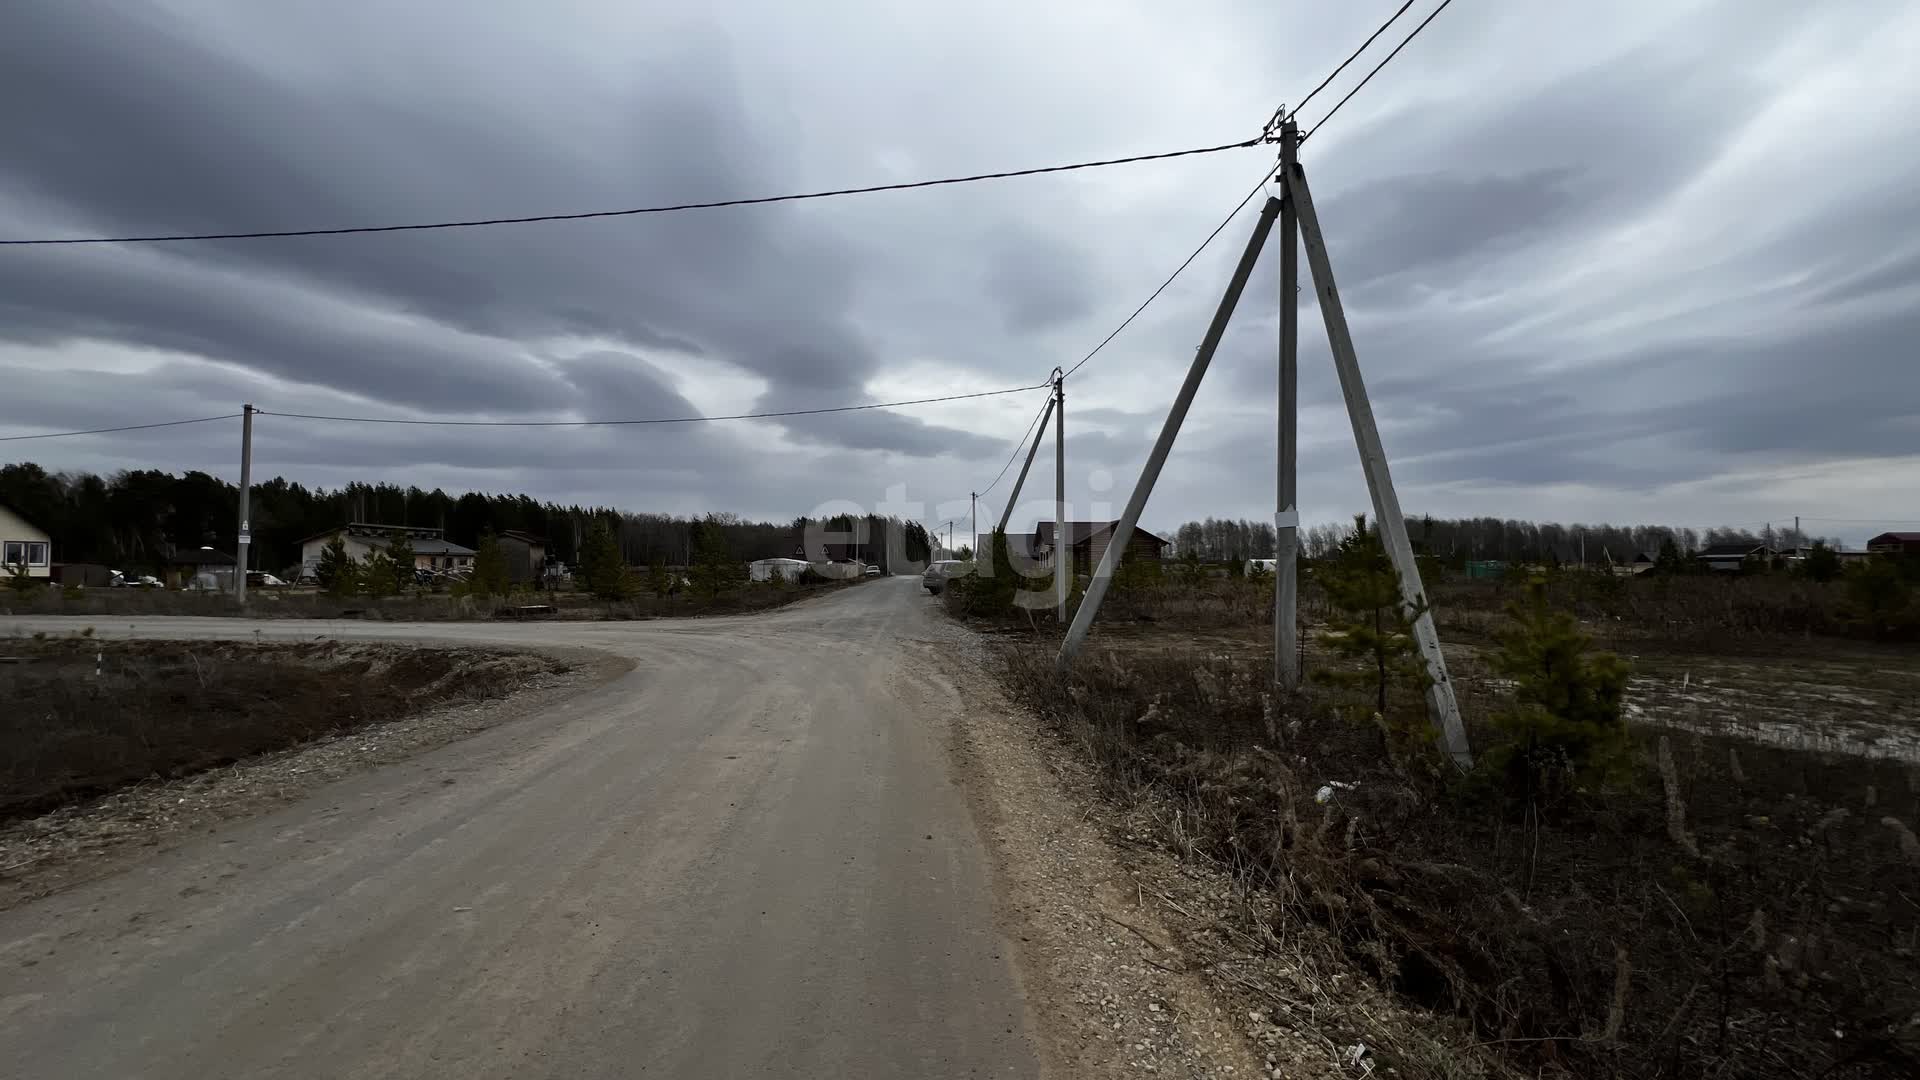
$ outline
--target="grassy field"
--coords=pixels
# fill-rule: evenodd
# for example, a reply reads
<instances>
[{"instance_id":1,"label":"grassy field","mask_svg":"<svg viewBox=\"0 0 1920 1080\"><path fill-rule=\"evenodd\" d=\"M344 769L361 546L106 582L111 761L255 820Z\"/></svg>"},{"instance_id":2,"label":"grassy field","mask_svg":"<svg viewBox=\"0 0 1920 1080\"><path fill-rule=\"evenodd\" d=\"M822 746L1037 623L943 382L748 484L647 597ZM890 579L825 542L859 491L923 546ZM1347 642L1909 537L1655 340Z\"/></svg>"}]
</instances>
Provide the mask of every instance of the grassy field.
<instances>
[{"instance_id":1,"label":"grassy field","mask_svg":"<svg viewBox=\"0 0 1920 1080\"><path fill-rule=\"evenodd\" d=\"M1266 902L1262 937L1294 943L1304 964L1361 976L1468 1033L1451 1041L1329 1007L1328 1037L1375 1047L1375 1061L1400 1076L1867 1077L1915 1075L1920 1066L1920 770L1920 649L1814 634L1792 598L1732 596L1717 581L1663 595L1616 593L1608 607L1559 598L1633 664L1623 709L1631 746L1617 775L1518 793L1484 770L1464 776L1431 751L1417 687L1400 687L1379 721L1366 694L1317 681L1291 697L1271 690L1270 592L1251 582L1214 580L1133 588L1108 610L1071 674L1054 671L1055 627L1018 618L979 623L999 640L1009 687L1101 767L1112 798L1164 824L1161 839L1188 857L1222 864ZM1499 759L1505 733L1492 719L1512 702L1513 686L1489 666L1493 635L1505 621L1492 590L1437 612L1462 709L1482 760ZM1318 639L1325 598L1308 596L1305 665L1310 674L1339 667Z\"/></svg>"}]
</instances>

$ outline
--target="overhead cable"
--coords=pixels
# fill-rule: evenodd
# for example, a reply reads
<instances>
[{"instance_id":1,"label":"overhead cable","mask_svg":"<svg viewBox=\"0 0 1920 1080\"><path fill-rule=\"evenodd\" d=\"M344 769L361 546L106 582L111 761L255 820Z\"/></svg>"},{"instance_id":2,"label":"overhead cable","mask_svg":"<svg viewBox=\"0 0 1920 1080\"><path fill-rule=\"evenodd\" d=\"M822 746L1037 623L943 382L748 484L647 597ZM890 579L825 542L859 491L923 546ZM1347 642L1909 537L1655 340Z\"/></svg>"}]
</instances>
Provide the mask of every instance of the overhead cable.
<instances>
[{"instance_id":1,"label":"overhead cable","mask_svg":"<svg viewBox=\"0 0 1920 1080\"><path fill-rule=\"evenodd\" d=\"M1379 36L1392 26L1394 22L1412 6L1413 0L1405 0L1398 9L1318 85L1303 98L1293 106L1288 115L1294 116L1325 88L1356 59L1370 47ZM1270 122L1269 129L1277 129L1279 124Z\"/></svg>"},{"instance_id":2,"label":"overhead cable","mask_svg":"<svg viewBox=\"0 0 1920 1080\"><path fill-rule=\"evenodd\" d=\"M984 488L975 493L978 496L983 496L991 491L1006 474L1014 461L1019 457L1021 450L1026 447L1027 440L1046 413L1051 401L1050 397L1042 406L1023 434L1015 443L1014 451L996 477Z\"/></svg>"},{"instance_id":3,"label":"overhead cable","mask_svg":"<svg viewBox=\"0 0 1920 1080\"><path fill-rule=\"evenodd\" d=\"M241 418L241 413L214 416L86 430L24 435L0 436L0 441L16 441L57 438L124 432L172 427Z\"/></svg>"},{"instance_id":4,"label":"overhead cable","mask_svg":"<svg viewBox=\"0 0 1920 1080\"><path fill-rule=\"evenodd\" d=\"M1389 63L1442 12L1449 6L1452 0L1443 1L1419 24L1377 65L1324 115L1298 140L1303 143L1313 136L1349 100Z\"/></svg>"},{"instance_id":5,"label":"overhead cable","mask_svg":"<svg viewBox=\"0 0 1920 1080\"><path fill-rule=\"evenodd\" d=\"M1050 382L1034 385L908 400L819 408L786 410L712 416L706 415L625 419L579 420L457 420L419 418L348 416L298 413L256 409L258 415L322 421L413 426L557 428L566 427L627 426L675 424L805 416L901 407L1020 393L1050 387Z\"/></svg>"},{"instance_id":6,"label":"overhead cable","mask_svg":"<svg viewBox=\"0 0 1920 1080\"><path fill-rule=\"evenodd\" d=\"M1110 333L1098 344L1064 373L1070 376L1089 361L1117 337L1180 276L1239 214L1264 188L1273 169L1263 170L1261 179L1164 281Z\"/></svg>"},{"instance_id":7,"label":"overhead cable","mask_svg":"<svg viewBox=\"0 0 1920 1080\"><path fill-rule=\"evenodd\" d=\"M1076 163L925 180L776 195L660 205L633 208L407 224L204 233L153 234L35 239L0 239L0 246L90 245L257 239L440 230L541 222L637 216L814 200L836 197L954 185L1097 168L1209 154L1260 145L1260 136L1232 143Z\"/></svg>"}]
</instances>

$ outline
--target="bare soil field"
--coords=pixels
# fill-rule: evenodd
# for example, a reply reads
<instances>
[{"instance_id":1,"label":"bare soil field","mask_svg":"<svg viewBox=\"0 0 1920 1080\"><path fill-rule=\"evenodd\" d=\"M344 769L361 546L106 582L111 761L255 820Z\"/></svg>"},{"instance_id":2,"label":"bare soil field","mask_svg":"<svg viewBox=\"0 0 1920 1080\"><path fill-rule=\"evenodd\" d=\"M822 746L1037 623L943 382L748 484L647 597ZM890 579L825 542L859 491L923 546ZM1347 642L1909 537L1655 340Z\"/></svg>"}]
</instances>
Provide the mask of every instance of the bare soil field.
<instances>
[{"instance_id":1,"label":"bare soil field","mask_svg":"<svg viewBox=\"0 0 1920 1080\"><path fill-rule=\"evenodd\" d=\"M78 637L0 640L0 808L0 823L113 791L132 782L183 776L325 736L378 725L451 700L478 701L505 695L535 676L565 670L565 664L541 656L475 648L413 648L323 641L299 644L115 641Z\"/></svg>"},{"instance_id":2,"label":"bare soil field","mask_svg":"<svg viewBox=\"0 0 1920 1080\"><path fill-rule=\"evenodd\" d=\"M798 584L748 584L708 596L689 589L668 597L646 593L615 601L599 600L586 593L517 592L507 597L461 596L439 593L384 597L337 597L311 589L249 589L248 605L241 609L227 593L137 589L64 590L40 587L25 593L0 590L0 615L62 615L92 617L169 615L281 619L353 619L378 621L623 620L737 614L769 610L862 583L865 579Z\"/></svg>"}]
</instances>

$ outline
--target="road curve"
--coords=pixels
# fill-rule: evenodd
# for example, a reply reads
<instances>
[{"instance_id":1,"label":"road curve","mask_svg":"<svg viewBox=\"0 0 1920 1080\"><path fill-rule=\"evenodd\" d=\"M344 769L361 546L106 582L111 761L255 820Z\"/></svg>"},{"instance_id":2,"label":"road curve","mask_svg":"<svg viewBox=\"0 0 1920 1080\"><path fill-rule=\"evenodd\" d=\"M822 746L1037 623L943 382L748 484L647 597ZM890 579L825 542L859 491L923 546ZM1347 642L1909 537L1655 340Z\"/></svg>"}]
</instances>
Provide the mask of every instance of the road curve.
<instances>
[{"instance_id":1,"label":"road curve","mask_svg":"<svg viewBox=\"0 0 1920 1080\"><path fill-rule=\"evenodd\" d=\"M40 1077L954 1077L1035 1075L1034 1035L996 908L985 855L937 731L959 708L947 683L925 672L931 606L912 578L876 581L761 616L629 623L414 624L166 618L0 619L0 633L91 626L110 636L406 639L598 648L635 659L635 671L552 710L328 787L283 809L200 836L116 874L0 914L0 1058L9 1074Z\"/></svg>"}]
</instances>

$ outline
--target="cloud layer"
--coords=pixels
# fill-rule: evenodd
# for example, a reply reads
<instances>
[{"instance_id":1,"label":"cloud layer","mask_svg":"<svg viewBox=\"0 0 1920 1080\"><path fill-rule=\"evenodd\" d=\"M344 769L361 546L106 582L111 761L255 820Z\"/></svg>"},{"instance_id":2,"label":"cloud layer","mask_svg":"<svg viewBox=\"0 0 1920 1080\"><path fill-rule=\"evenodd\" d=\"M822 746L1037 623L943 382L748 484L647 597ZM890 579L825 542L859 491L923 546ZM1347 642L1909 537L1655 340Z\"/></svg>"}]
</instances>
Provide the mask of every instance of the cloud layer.
<instances>
[{"instance_id":1,"label":"cloud layer","mask_svg":"<svg viewBox=\"0 0 1920 1080\"><path fill-rule=\"evenodd\" d=\"M1909 4L1617 4L1604 19L1556 5L1455 6L1314 138L1304 153L1403 501L1417 512L1704 524L1809 518L1814 531L1856 537L1920 511L1919 239L1920 147L1902 133L1920 97L1920 15ZM0 235L14 237L372 224L627 206L905 179L1223 141L1252 131L1277 103L1309 86L1386 13L1328 4L1307 17L1245 0L1113 15L1105 4L985 5L961 20L835 4L699 15L668 4L345 4L292 13L275 5L180 0L102 22L67 4L26 4L0 39ZM855 199L634 219L333 238L0 250L0 435L231 412L245 399L271 410L428 418L581 419L820 407L1024 385L1076 360L1137 303L1259 175L1261 152ZM647 508L789 517L836 498L872 505L898 487L942 517L998 472L1041 400L1036 394L778 421L608 429L375 427L263 418L255 470L327 485L357 477ZM1122 502L1246 235L1247 216L1069 386L1069 497ZM1271 514L1276 259L1263 262L1146 516L1153 522ZM1302 310L1302 511L1332 520L1366 505L1315 307ZM203 468L231 476L237 430L205 426L7 446L51 466Z\"/></svg>"}]
</instances>

